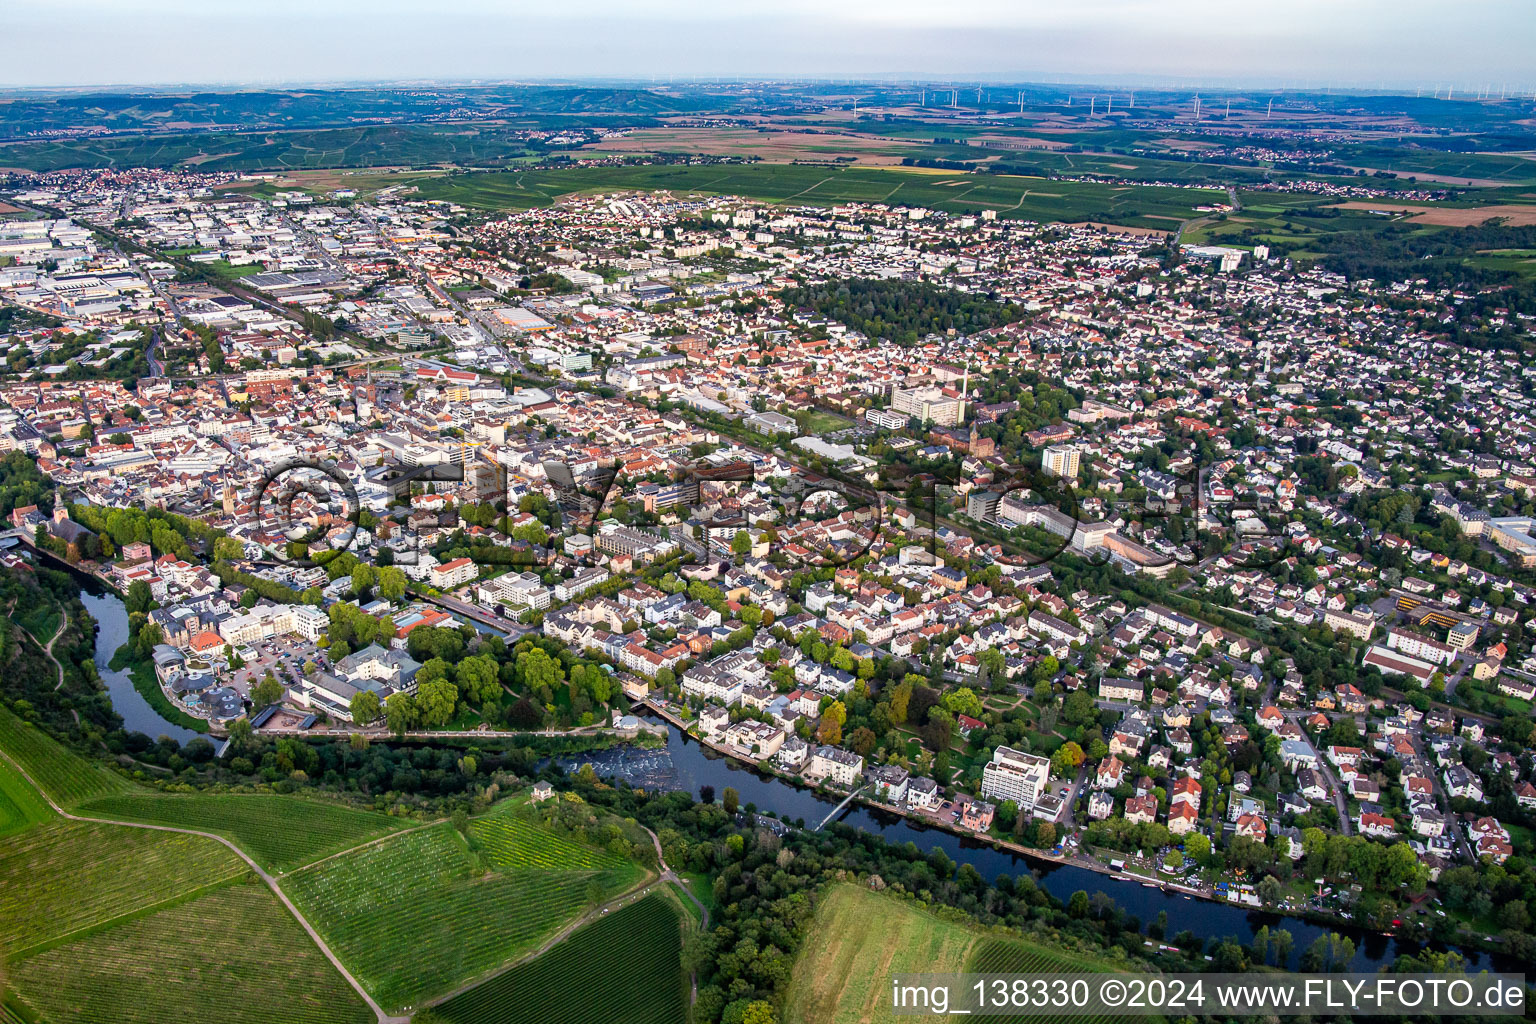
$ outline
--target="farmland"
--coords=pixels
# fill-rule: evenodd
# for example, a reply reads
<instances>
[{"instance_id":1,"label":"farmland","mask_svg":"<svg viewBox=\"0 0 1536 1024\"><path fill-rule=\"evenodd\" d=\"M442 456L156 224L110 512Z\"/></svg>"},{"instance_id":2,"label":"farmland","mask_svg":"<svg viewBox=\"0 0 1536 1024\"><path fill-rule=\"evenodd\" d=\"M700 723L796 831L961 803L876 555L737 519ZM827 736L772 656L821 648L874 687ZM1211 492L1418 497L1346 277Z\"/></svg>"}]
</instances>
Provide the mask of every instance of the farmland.
<instances>
[{"instance_id":1,"label":"farmland","mask_svg":"<svg viewBox=\"0 0 1536 1024\"><path fill-rule=\"evenodd\" d=\"M1077 958L1056 950L1049 950L1018 940L995 938L986 938L979 943L965 969L966 973L995 974L1048 973L1061 972L1103 972L1106 968L1103 963L1084 958ZM1103 1024L1113 1018L1109 1015L1089 1016L1075 1016L1061 1015L1058 1019L1069 1020L1083 1024ZM1022 1024L1027 1020L1040 1018L1012 1017L996 1017L998 1024ZM1156 1024L1157 1018L1149 1019L1148 1024Z\"/></svg>"},{"instance_id":2,"label":"farmland","mask_svg":"<svg viewBox=\"0 0 1536 1024\"><path fill-rule=\"evenodd\" d=\"M992 937L973 925L946 919L897 898L845 884L828 890L818 910L813 931L795 964L786 1002L786 1021L790 1024L908 1020L894 1016L886 986L892 973L1103 971L1107 965L1012 939Z\"/></svg>"},{"instance_id":3,"label":"farmland","mask_svg":"<svg viewBox=\"0 0 1536 1024\"><path fill-rule=\"evenodd\" d=\"M979 934L964 924L948 921L901 900L851 885L828 889L817 912L814 928L796 962L786 998L787 1024L841 1024L845 1022L898 1020L889 1004L888 978L898 972L957 973L963 970Z\"/></svg>"},{"instance_id":4,"label":"farmland","mask_svg":"<svg viewBox=\"0 0 1536 1024\"><path fill-rule=\"evenodd\" d=\"M1192 207L1222 200L1225 192L1164 186L1143 186L937 171L917 168L833 167L776 164L700 166L648 165L465 174L418 181L421 196L487 209L522 209L552 205L561 195L579 192L626 190L664 190L719 195L738 195L772 202L825 206L848 201L892 203L962 213L993 209L1004 217L1048 221L1099 221L1170 231L1195 214Z\"/></svg>"},{"instance_id":5,"label":"farmland","mask_svg":"<svg viewBox=\"0 0 1536 1024\"><path fill-rule=\"evenodd\" d=\"M37 792L8 761L0 758L0 837L10 835L46 820L51 816L51 812Z\"/></svg>"},{"instance_id":6,"label":"farmland","mask_svg":"<svg viewBox=\"0 0 1536 1024\"><path fill-rule=\"evenodd\" d=\"M623 859L608 852L583 845L516 815L519 806L508 801L497 812L473 822L469 832L484 851L492 867L499 869L533 868L543 870L619 870L627 865Z\"/></svg>"},{"instance_id":7,"label":"farmland","mask_svg":"<svg viewBox=\"0 0 1536 1024\"><path fill-rule=\"evenodd\" d=\"M121 794L90 802L79 809L83 815L187 828L220 835L234 842L268 871L283 872L370 840L400 827L398 820L338 804L273 794L164 794L139 792Z\"/></svg>"},{"instance_id":8,"label":"farmland","mask_svg":"<svg viewBox=\"0 0 1536 1024\"><path fill-rule=\"evenodd\" d=\"M217 1020L231 1024L263 1024L275 1020L305 1024L365 1024L374 1020L373 1014L266 887L257 884L223 886L199 897L132 918L11 964L11 982L24 1002L48 1019L109 1024L154 1024L177 1020Z\"/></svg>"},{"instance_id":9,"label":"farmland","mask_svg":"<svg viewBox=\"0 0 1536 1024\"><path fill-rule=\"evenodd\" d=\"M131 783L104 768L86 761L34 726L21 720L6 708L0 706L0 750L13 758L40 787L61 806L71 806L93 798L128 789Z\"/></svg>"},{"instance_id":10,"label":"farmland","mask_svg":"<svg viewBox=\"0 0 1536 1024\"><path fill-rule=\"evenodd\" d=\"M447 822L414 831L294 873L283 881L284 888L377 1000L388 1008L412 1005L482 975L529 950L587 907L641 879L640 868L627 863L598 870L546 870L522 865L534 857L535 848L495 826L481 832L494 842L483 852L483 860L500 869L487 872L460 834Z\"/></svg>"},{"instance_id":11,"label":"farmland","mask_svg":"<svg viewBox=\"0 0 1536 1024\"><path fill-rule=\"evenodd\" d=\"M583 1024L590 1021L621 1020L629 1024L673 1024L687 1019L687 1009L680 955L682 947L679 912L668 898L653 894L599 919L538 958L498 976L438 1006L435 1012L450 1024Z\"/></svg>"},{"instance_id":12,"label":"farmland","mask_svg":"<svg viewBox=\"0 0 1536 1024\"><path fill-rule=\"evenodd\" d=\"M248 869L233 852L212 840L194 836L61 820L0 840L0 935L6 935L11 955L183 896L195 889L237 877Z\"/></svg>"}]
</instances>

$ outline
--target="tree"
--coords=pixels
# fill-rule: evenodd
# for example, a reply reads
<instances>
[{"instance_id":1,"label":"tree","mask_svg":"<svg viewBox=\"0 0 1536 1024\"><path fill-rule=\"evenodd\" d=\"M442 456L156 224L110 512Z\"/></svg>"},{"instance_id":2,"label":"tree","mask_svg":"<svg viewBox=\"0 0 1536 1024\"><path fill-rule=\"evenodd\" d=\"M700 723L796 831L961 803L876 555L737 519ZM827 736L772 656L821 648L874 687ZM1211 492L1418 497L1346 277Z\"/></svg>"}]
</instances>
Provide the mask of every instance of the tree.
<instances>
[{"instance_id":1,"label":"tree","mask_svg":"<svg viewBox=\"0 0 1536 1024\"><path fill-rule=\"evenodd\" d=\"M1071 917L1080 919L1088 916L1090 905L1088 894L1082 890L1077 890L1071 896L1068 903L1068 912Z\"/></svg>"},{"instance_id":2,"label":"tree","mask_svg":"<svg viewBox=\"0 0 1536 1024\"><path fill-rule=\"evenodd\" d=\"M263 708L281 702L285 695L286 689L270 670L257 685L250 690L250 697L255 708Z\"/></svg>"},{"instance_id":3,"label":"tree","mask_svg":"<svg viewBox=\"0 0 1536 1024\"><path fill-rule=\"evenodd\" d=\"M458 703L458 690L456 686L444 679L418 684L416 699L422 724L430 728L445 725L453 718Z\"/></svg>"},{"instance_id":4,"label":"tree","mask_svg":"<svg viewBox=\"0 0 1536 1024\"><path fill-rule=\"evenodd\" d=\"M498 665L489 655L477 655L462 660L457 667L457 684L466 701L482 706L498 699L502 693Z\"/></svg>"},{"instance_id":5,"label":"tree","mask_svg":"<svg viewBox=\"0 0 1536 1024\"><path fill-rule=\"evenodd\" d=\"M154 602L149 584L143 580L135 580L130 584L125 596L124 605L129 615L147 613Z\"/></svg>"},{"instance_id":6,"label":"tree","mask_svg":"<svg viewBox=\"0 0 1536 1024\"><path fill-rule=\"evenodd\" d=\"M388 727L397 737L401 736L415 724L418 714L415 700L408 694L402 692L393 694L385 701L385 714Z\"/></svg>"},{"instance_id":7,"label":"tree","mask_svg":"<svg viewBox=\"0 0 1536 1024\"><path fill-rule=\"evenodd\" d=\"M565 678L559 665L542 648L532 647L518 655L516 663L518 672L525 686L535 691L545 687L554 690Z\"/></svg>"},{"instance_id":8,"label":"tree","mask_svg":"<svg viewBox=\"0 0 1536 1024\"><path fill-rule=\"evenodd\" d=\"M1199 832L1189 832L1184 839L1184 853L1197 863L1203 866L1210 856L1211 846L1209 838Z\"/></svg>"},{"instance_id":9,"label":"tree","mask_svg":"<svg viewBox=\"0 0 1536 1024\"><path fill-rule=\"evenodd\" d=\"M351 587L352 593L360 595L376 584L375 570L371 564L364 562L359 562L353 569L351 575Z\"/></svg>"},{"instance_id":10,"label":"tree","mask_svg":"<svg viewBox=\"0 0 1536 1024\"><path fill-rule=\"evenodd\" d=\"M1055 825L1048 821L1041 821L1037 828L1037 846L1041 848L1050 848L1055 845L1057 836Z\"/></svg>"},{"instance_id":11,"label":"tree","mask_svg":"<svg viewBox=\"0 0 1536 1024\"><path fill-rule=\"evenodd\" d=\"M405 594L407 583L407 579L403 571L397 568L387 566L377 569L377 590L378 596L387 601L394 602L400 600Z\"/></svg>"},{"instance_id":12,"label":"tree","mask_svg":"<svg viewBox=\"0 0 1536 1024\"><path fill-rule=\"evenodd\" d=\"M352 697L349 703L349 709L354 723L358 725L367 725L377 720L381 712L381 703L377 694L369 690L359 690Z\"/></svg>"},{"instance_id":13,"label":"tree","mask_svg":"<svg viewBox=\"0 0 1536 1024\"><path fill-rule=\"evenodd\" d=\"M1064 776L1071 774L1085 760L1085 754L1077 743L1069 741L1061 746L1052 756L1052 765L1057 774Z\"/></svg>"},{"instance_id":14,"label":"tree","mask_svg":"<svg viewBox=\"0 0 1536 1024\"><path fill-rule=\"evenodd\" d=\"M731 542L731 550L733 554L740 556L751 553L752 543L750 535L746 530L738 530Z\"/></svg>"},{"instance_id":15,"label":"tree","mask_svg":"<svg viewBox=\"0 0 1536 1024\"><path fill-rule=\"evenodd\" d=\"M213 549L213 555L215 562L231 562L243 558L244 550L242 543L237 538L222 536L215 539Z\"/></svg>"},{"instance_id":16,"label":"tree","mask_svg":"<svg viewBox=\"0 0 1536 1024\"><path fill-rule=\"evenodd\" d=\"M723 790L722 797L722 805L728 814L735 815L739 807L739 794L737 790L731 787L727 787Z\"/></svg>"},{"instance_id":17,"label":"tree","mask_svg":"<svg viewBox=\"0 0 1536 1024\"><path fill-rule=\"evenodd\" d=\"M777 1024L772 1004L763 1000L755 1000L746 1004L741 1010L740 1018L741 1024Z\"/></svg>"}]
</instances>

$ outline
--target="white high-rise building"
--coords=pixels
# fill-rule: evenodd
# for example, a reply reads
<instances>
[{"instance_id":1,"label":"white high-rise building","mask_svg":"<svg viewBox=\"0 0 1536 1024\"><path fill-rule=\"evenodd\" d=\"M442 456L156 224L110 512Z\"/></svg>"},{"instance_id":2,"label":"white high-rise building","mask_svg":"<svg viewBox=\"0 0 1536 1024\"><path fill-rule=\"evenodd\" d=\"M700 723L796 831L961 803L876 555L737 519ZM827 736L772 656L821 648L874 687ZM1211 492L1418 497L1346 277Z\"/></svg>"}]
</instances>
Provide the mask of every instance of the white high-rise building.
<instances>
[{"instance_id":1,"label":"white high-rise building","mask_svg":"<svg viewBox=\"0 0 1536 1024\"><path fill-rule=\"evenodd\" d=\"M1025 753L1006 746L999 746L994 750L993 759L984 766L981 791L985 798L998 801L1012 800L1022 809L1031 809L1045 792L1049 777L1050 761L1042 756Z\"/></svg>"}]
</instances>

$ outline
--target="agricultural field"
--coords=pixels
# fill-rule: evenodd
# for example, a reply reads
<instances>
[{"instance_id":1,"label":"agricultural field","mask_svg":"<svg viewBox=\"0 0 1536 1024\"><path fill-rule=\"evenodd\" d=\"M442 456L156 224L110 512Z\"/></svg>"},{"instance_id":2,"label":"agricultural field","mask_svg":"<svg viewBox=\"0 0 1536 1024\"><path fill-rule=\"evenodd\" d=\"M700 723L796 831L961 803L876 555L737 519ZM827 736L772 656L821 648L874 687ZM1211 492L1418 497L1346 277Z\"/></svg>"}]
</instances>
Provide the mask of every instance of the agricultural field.
<instances>
[{"instance_id":1,"label":"agricultural field","mask_svg":"<svg viewBox=\"0 0 1536 1024\"><path fill-rule=\"evenodd\" d=\"M23 1003L48 1020L106 1024L161 1024L166 1021L216 1020L229 1024L265 1024L278 1020L300 1024L368 1024L376 1017L264 884L226 885L191 900L138 916L20 960L10 966L10 981Z\"/></svg>"},{"instance_id":2,"label":"agricultural field","mask_svg":"<svg viewBox=\"0 0 1536 1024\"><path fill-rule=\"evenodd\" d=\"M956 213L996 210L1000 216L1045 221L1102 222L1169 231L1195 215L1194 206L1225 200L1225 191L1167 186L1119 185L1088 181L1063 181L1008 175L990 175L917 168L831 167L778 164L745 165L647 165L464 174L418 181L421 197L488 209L522 209L552 205L562 194L624 190L664 190L719 195L736 195L772 202L826 206L848 201L877 202L926 207Z\"/></svg>"},{"instance_id":3,"label":"agricultural field","mask_svg":"<svg viewBox=\"0 0 1536 1024\"><path fill-rule=\"evenodd\" d=\"M965 969L965 973L992 974L1053 973L1060 972L1102 972L1107 969L1104 963L1060 951L1046 949L1024 941L1000 938L984 938L978 945ZM1061 1015L1055 1018L1085 1024L1105 1024L1113 1018L1109 1015ZM997 1016L993 1019L999 1024L1024 1024L1028 1021L1039 1021L1040 1017ZM1156 1024L1162 1018L1148 1018L1148 1024Z\"/></svg>"},{"instance_id":4,"label":"agricultural field","mask_svg":"<svg viewBox=\"0 0 1536 1024\"><path fill-rule=\"evenodd\" d=\"M614 854L579 843L518 815L522 807L509 801L492 814L471 822L470 833L493 867L499 870L526 868L561 871L582 870L602 871L623 869L628 862Z\"/></svg>"},{"instance_id":5,"label":"agricultural field","mask_svg":"<svg viewBox=\"0 0 1536 1024\"><path fill-rule=\"evenodd\" d=\"M501 164L533 154L522 141L513 137L511 129L498 126L373 125L307 130L200 133L0 143L0 166L23 168L40 172L69 167L185 167L202 171L289 169L449 164Z\"/></svg>"},{"instance_id":6,"label":"agricultural field","mask_svg":"<svg viewBox=\"0 0 1536 1024\"><path fill-rule=\"evenodd\" d=\"M436 1014L451 1024L586 1024L593 1021L623 1021L627 1024L676 1024L687 1019L685 980L680 959L682 943L679 912L668 898L652 894L597 920L528 964L521 965L435 1007Z\"/></svg>"},{"instance_id":7,"label":"agricultural field","mask_svg":"<svg viewBox=\"0 0 1536 1024\"><path fill-rule=\"evenodd\" d=\"M61 820L0 840L0 936L6 936L9 955L17 955L80 931L175 900L198 889L235 879L249 869L233 852L213 840L181 834Z\"/></svg>"},{"instance_id":8,"label":"agricultural field","mask_svg":"<svg viewBox=\"0 0 1536 1024\"><path fill-rule=\"evenodd\" d=\"M890 1006L889 977L899 972L956 973L962 972L981 933L964 924L946 920L904 901L854 885L840 885L827 890L817 911L812 933L806 938L795 964L786 999L785 1024L851 1024L869 1022L931 1020L927 1017L896 1016Z\"/></svg>"},{"instance_id":9,"label":"agricultural field","mask_svg":"<svg viewBox=\"0 0 1536 1024\"><path fill-rule=\"evenodd\" d=\"M587 908L638 882L644 875L638 866L627 863L596 869L547 869L524 864L537 858L537 848L494 825L481 832L495 842L477 856L451 824L444 821L289 874L281 884L377 1001L391 1009L414 1005L474 979L529 951Z\"/></svg>"},{"instance_id":10,"label":"agricultural field","mask_svg":"<svg viewBox=\"0 0 1536 1024\"><path fill-rule=\"evenodd\" d=\"M95 800L78 808L82 815L188 828L220 835L235 843L268 871L282 873L369 841L403 826L399 820L330 802L273 794L160 794L140 791Z\"/></svg>"},{"instance_id":11,"label":"agricultural field","mask_svg":"<svg viewBox=\"0 0 1536 1024\"><path fill-rule=\"evenodd\" d=\"M22 720L0 705L0 750L11 757L59 805L69 807L94 798L129 789L132 783L102 767L91 763L75 754L33 725Z\"/></svg>"},{"instance_id":12,"label":"agricultural field","mask_svg":"<svg viewBox=\"0 0 1536 1024\"><path fill-rule=\"evenodd\" d=\"M7 760L0 759L0 837L11 835L49 819L53 815L40 795Z\"/></svg>"},{"instance_id":13,"label":"agricultural field","mask_svg":"<svg viewBox=\"0 0 1536 1024\"><path fill-rule=\"evenodd\" d=\"M972 924L948 920L894 896L876 893L856 885L840 885L827 891L818 909L812 934L806 939L794 969L786 1001L786 1024L831 1024L944 1019L940 1017L896 1016L891 1008L888 985L891 974L1033 971L1104 971L1108 964L1017 940L993 937Z\"/></svg>"}]
</instances>

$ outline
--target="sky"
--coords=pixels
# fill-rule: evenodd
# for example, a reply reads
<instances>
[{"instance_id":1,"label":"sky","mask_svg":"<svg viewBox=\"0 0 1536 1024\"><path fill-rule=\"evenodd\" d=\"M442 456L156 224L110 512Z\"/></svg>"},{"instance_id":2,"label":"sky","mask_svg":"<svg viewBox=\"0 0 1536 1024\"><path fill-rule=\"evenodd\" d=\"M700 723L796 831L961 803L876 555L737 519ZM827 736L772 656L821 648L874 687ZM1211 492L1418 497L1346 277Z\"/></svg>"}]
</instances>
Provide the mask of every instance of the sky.
<instances>
[{"instance_id":1,"label":"sky","mask_svg":"<svg viewBox=\"0 0 1536 1024\"><path fill-rule=\"evenodd\" d=\"M578 4L493 0L0 0L0 86L332 83L360 81L587 78L792 77L990 78L1018 81L1105 77L1120 81L1361 86L1536 89L1536 2L1529 0L1114 0L749 0L589 0Z\"/></svg>"}]
</instances>

